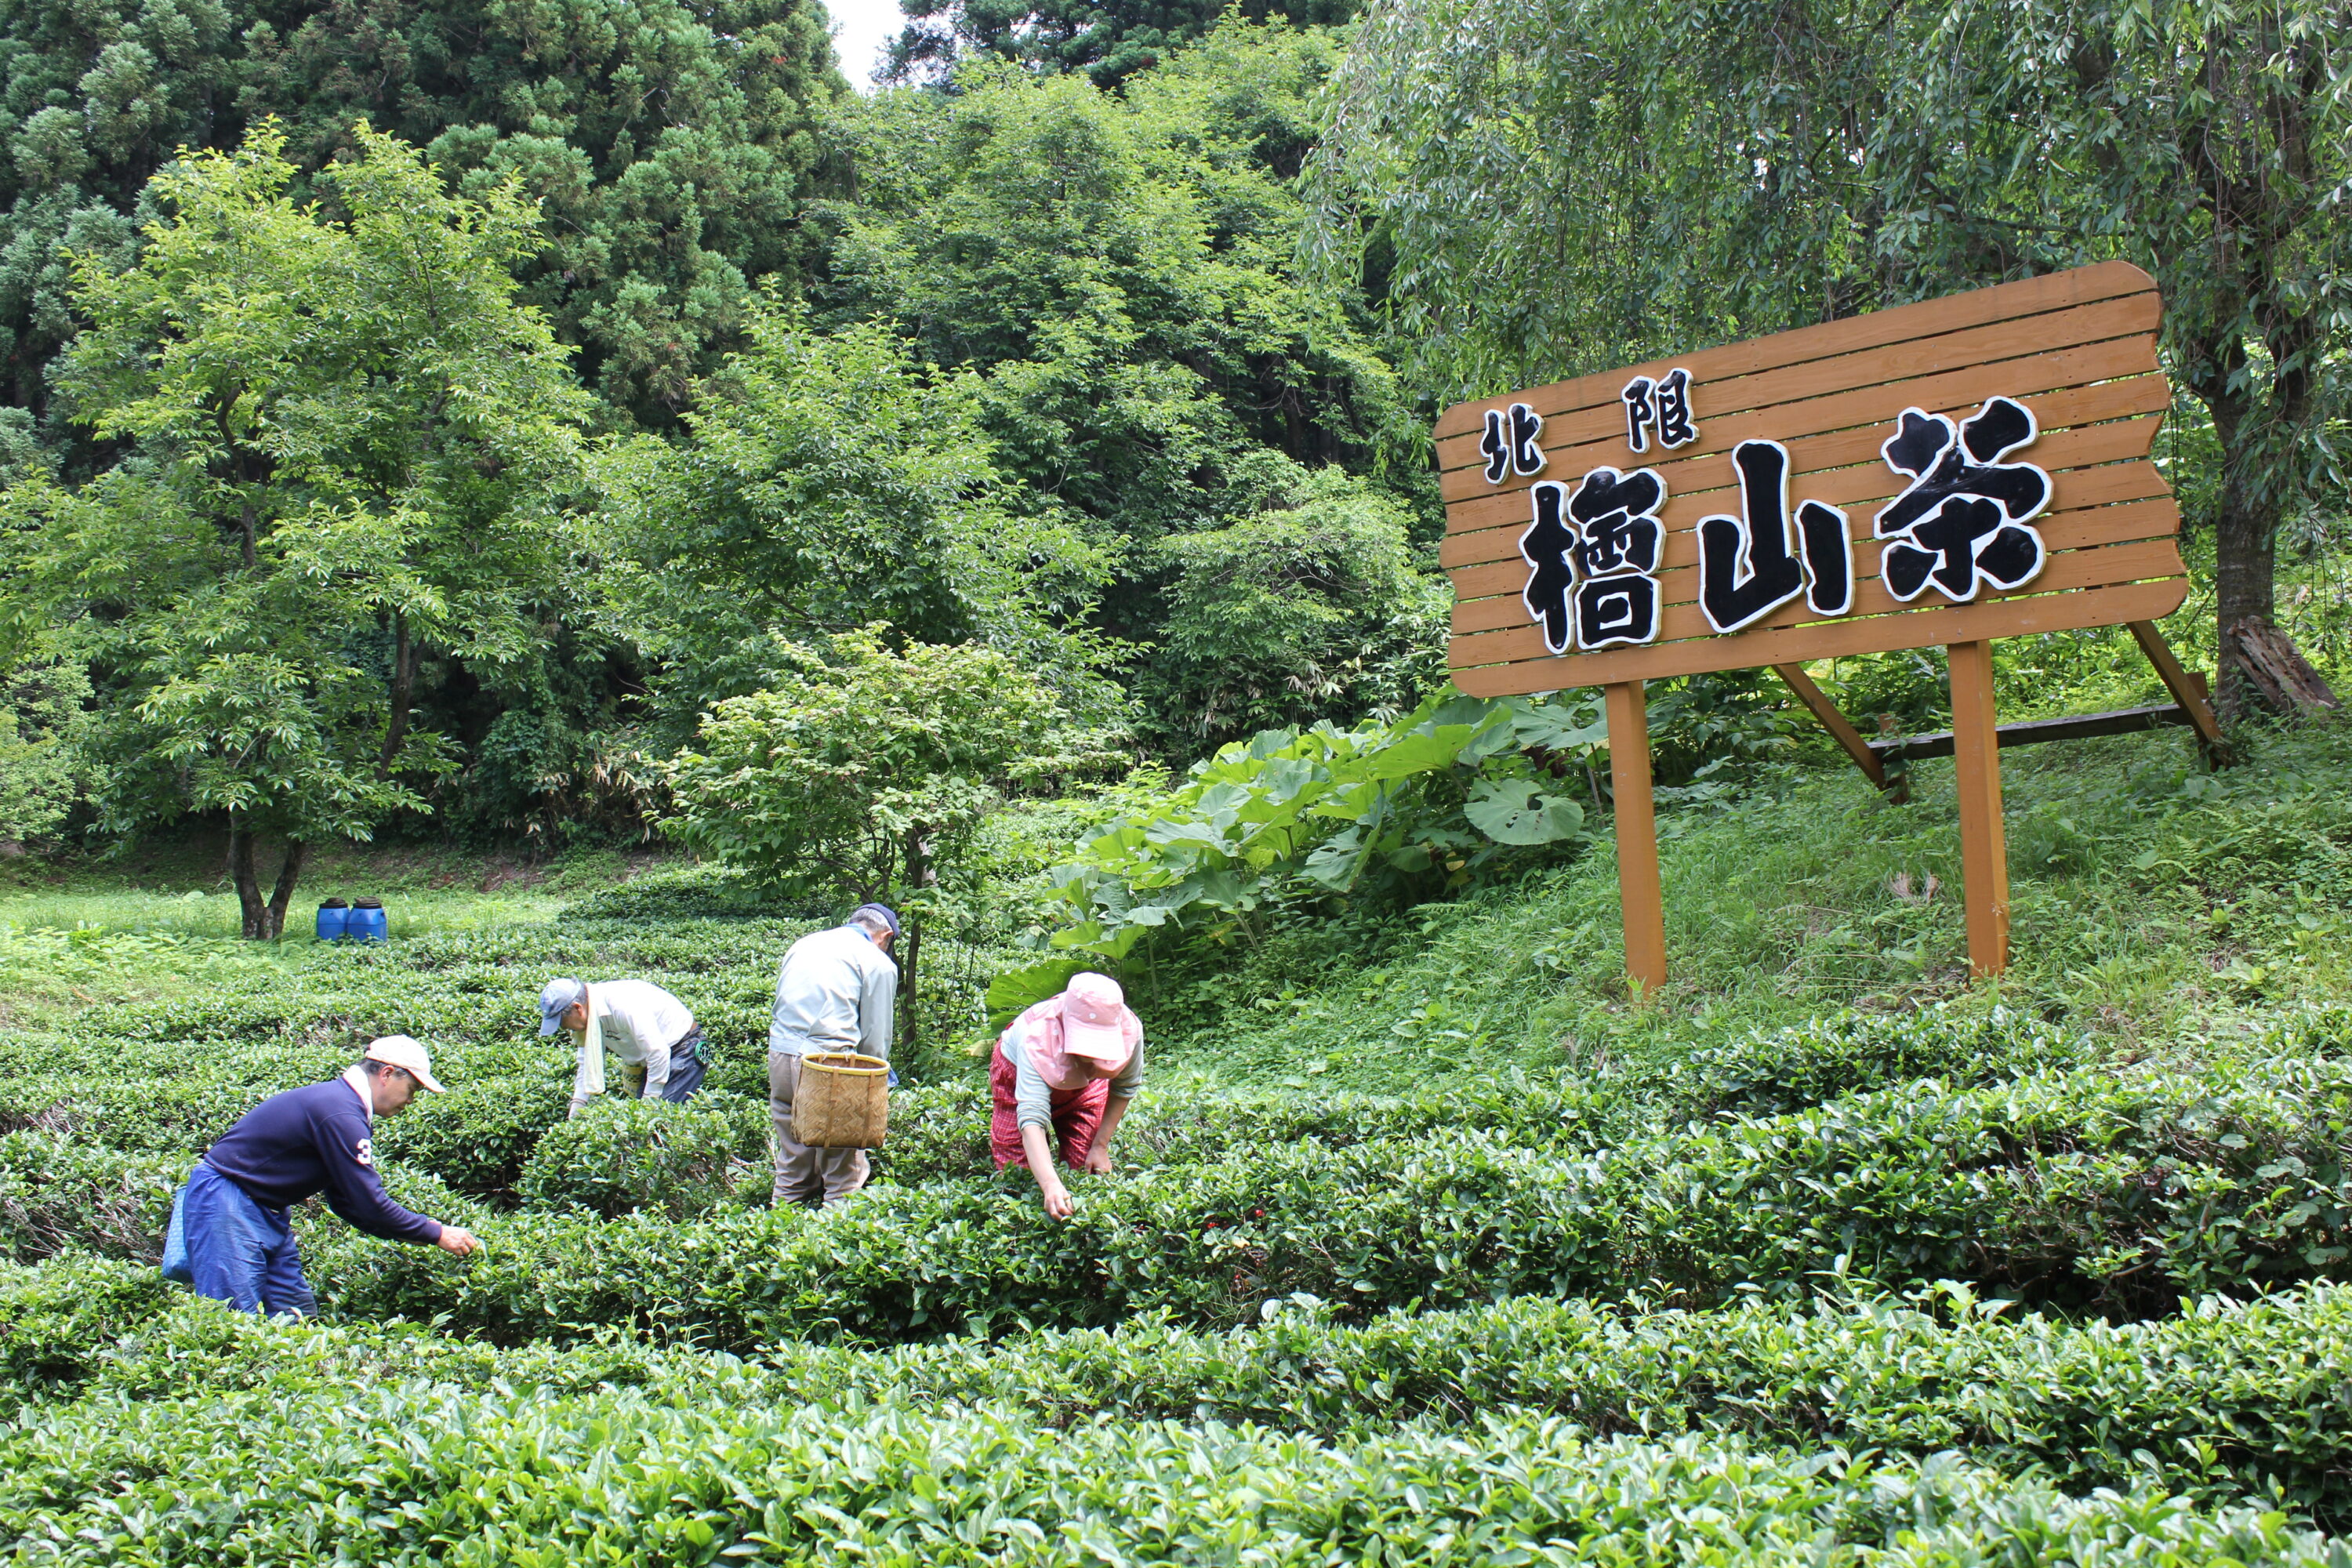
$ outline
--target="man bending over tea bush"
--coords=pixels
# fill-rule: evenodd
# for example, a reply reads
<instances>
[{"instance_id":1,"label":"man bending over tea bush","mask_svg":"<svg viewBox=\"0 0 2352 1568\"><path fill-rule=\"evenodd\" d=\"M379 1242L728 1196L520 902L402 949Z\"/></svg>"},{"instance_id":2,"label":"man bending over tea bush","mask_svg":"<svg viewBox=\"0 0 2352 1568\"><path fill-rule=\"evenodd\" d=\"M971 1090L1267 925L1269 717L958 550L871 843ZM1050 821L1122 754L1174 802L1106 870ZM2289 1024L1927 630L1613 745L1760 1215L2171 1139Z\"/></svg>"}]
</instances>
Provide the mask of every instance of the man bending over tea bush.
<instances>
[{"instance_id":1,"label":"man bending over tea bush","mask_svg":"<svg viewBox=\"0 0 2352 1568\"><path fill-rule=\"evenodd\" d=\"M992 1152L998 1169L1019 1163L1033 1171L1046 1211L1059 1220L1074 1213L1074 1201L1053 1166L1049 1143L1057 1139L1064 1164L1107 1174L1111 1138L1142 1082L1142 1029L1117 982L1100 973L1079 973L1061 994L1034 1005L1016 1017L1001 1037L991 1061Z\"/></svg>"},{"instance_id":2,"label":"man bending over tea bush","mask_svg":"<svg viewBox=\"0 0 2352 1568\"><path fill-rule=\"evenodd\" d=\"M843 926L805 935L790 947L781 965L769 1042L769 1078L776 1162L772 1202L832 1205L860 1190L870 1175L870 1164L863 1149L816 1147L800 1142L792 1135L793 1102L799 1085L803 1055L858 1052L887 1061L894 1024L898 973L888 953L899 928L897 914L883 905L868 903L855 910Z\"/></svg>"},{"instance_id":3,"label":"man bending over tea bush","mask_svg":"<svg viewBox=\"0 0 2352 1568\"><path fill-rule=\"evenodd\" d=\"M590 984L569 977L551 980L541 994L541 1037L567 1028L575 1036L577 1064L568 1115L576 1117L590 1100L605 1090L604 1052L611 1050L630 1078L633 1097L683 1104L702 1084L706 1068L701 1050L704 1036L692 1013L673 994L649 982L624 979Z\"/></svg>"},{"instance_id":4,"label":"man bending over tea bush","mask_svg":"<svg viewBox=\"0 0 2352 1568\"><path fill-rule=\"evenodd\" d=\"M323 1191L331 1208L362 1231L387 1239L435 1246L463 1258L480 1245L469 1232L408 1211L387 1197L373 1163L373 1121L405 1108L419 1088L439 1093L425 1048L408 1036L391 1036L373 1040L362 1059L337 1079L278 1094L247 1113L204 1154L176 1197L163 1265L166 1277L193 1286L198 1294L247 1311L310 1315L317 1310L289 1226L288 1208Z\"/></svg>"}]
</instances>

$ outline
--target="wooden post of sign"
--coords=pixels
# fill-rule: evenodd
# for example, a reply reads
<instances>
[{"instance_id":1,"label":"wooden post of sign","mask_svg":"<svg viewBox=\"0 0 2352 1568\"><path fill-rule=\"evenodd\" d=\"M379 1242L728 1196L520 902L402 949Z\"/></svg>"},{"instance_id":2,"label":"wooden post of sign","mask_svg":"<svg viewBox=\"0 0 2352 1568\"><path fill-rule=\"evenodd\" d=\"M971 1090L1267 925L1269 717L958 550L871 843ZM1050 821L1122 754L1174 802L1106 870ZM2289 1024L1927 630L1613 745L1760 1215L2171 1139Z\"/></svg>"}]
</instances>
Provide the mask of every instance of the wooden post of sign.
<instances>
[{"instance_id":1,"label":"wooden post of sign","mask_svg":"<svg viewBox=\"0 0 2352 1568\"><path fill-rule=\"evenodd\" d=\"M1662 885L1655 829L1651 757L1647 734L1643 682L1636 680L1607 684L1605 694L1626 969L1646 995L1663 985L1666 977Z\"/></svg>"},{"instance_id":2,"label":"wooden post of sign","mask_svg":"<svg viewBox=\"0 0 2352 1568\"><path fill-rule=\"evenodd\" d=\"M1971 973L1979 977L2000 974L2008 967L2010 906L1990 642L1982 640L1952 644L1948 647L1963 871L1963 890Z\"/></svg>"}]
</instances>

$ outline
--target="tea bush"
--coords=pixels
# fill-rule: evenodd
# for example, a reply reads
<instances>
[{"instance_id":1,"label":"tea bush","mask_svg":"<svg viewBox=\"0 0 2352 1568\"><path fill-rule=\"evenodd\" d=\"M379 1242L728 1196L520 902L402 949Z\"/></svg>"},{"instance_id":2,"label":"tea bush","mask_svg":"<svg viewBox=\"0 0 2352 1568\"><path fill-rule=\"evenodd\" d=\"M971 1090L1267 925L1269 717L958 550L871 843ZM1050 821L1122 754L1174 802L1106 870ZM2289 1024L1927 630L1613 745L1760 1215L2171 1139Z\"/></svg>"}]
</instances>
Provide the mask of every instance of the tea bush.
<instances>
[{"instance_id":1,"label":"tea bush","mask_svg":"<svg viewBox=\"0 0 2352 1568\"><path fill-rule=\"evenodd\" d=\"M128 1152L80 1142L55 1131L28 1130L0 1135L0 1240L13 1259L26 1263L72 1248L107 1256L152 1260L160 1256L163 1221L168 1217L171 1194L186 1175L186 1161Z\"/></svg>"},{"instance_id":2,"label":"tea bush","mask_svg":"<svg viewBox=\"0 0 2352 1568\"><path fill-rule=\"evenodd\" d=\"M935 1412L953 1405L1017 1406L1057 1429L1104 1420L1223 1420L1359 1440L1421 1417L1457 1422L1515 1409L1561 1415L1599 1435L1706 1433L1926 1455L1958 1448L2009 1470L2033 1467L2074 1490L2154 1479L2207 1503L2275 1490L2301 1510L2339 1525L2352 1516L2352 1394L2338 1373L2352 1351L2352 1291L2331 1286L2238 1304L2210 1297L2173 1319L2116 1325L2006 1312L1946 1285L1901 1299L1824 1296L1796 1308L1750 1300L1720 1310L1626 1313L1583 1301L1508 1300L1492 1306L1337 1323L1318 1303L1283 1301L1260 1323L1209 1333L1147 1317L1108 1330L1041 1332L990 1345L949 1339L883 1351L782 1342L751 1362L614 1340L506 1351L439 1340L417 1324L301 1326L265 1323L197 1301L123 1264L64 1261L0 1279L0 1397L83 1398L100 1418L113 1399L170 1398L184 1387L352 1393L387 1378L415 1376L474 1392L539 1389L556 1396L625 1385L683 1409L726 1403L851 1411L879 1404Z\"/></svg>"},{"instance_id":3,"label":"tea bush","mask_svg":"<svg viewBox=\"0 0 2352 1568\"><path fill-rule=\"evenodd\" d=\"M1864 1561L1888 1565L1996 1562L2342 1564L2344 1551L2264 1507L2201 1508L2146 1479L2078 1499L1957 1459L1855 1455L1833 1447L1797 1457L1721 1438L1591 1439L1560 1420L1517 1413L1389 1430L1368 1443L1340 1444L1221 1423L1106 1423L1055 1431L1001 1406L929 1414L895 1406L836 1413L726 1401L683 1410L626 1387L553 1399L477 1399L412 1375L355 1398L257 1388L158 1403L81 1403L26 1412L0 1440L0 1529L16 1536L20 1554L103 1563L183 1562L792 1563L1060 1563L1079 1560L1237 1563Z\"/></svg>"},{"instance_id":4,"label":"tea bush","mask_svg":"<svg viewBox=\"0 0 2352 1568\"><path fill-rule=\"evenodd\" d=\"M551 1211L576 1209L605 1216L652 1210L676 1220L704 1213L731 1196L745 1172L756 1173L759 1200L767 1201L767 1107L732 1096L708 1096L681 1107L656 1100L593 1101L578 1118L556 1122L539 1137L516 1186L525 1206Z\"/></svg>"},{"instance_id":5,"label":"tea bush","mask_svg":"<svg viewBox=\"0 0 2352 1568\"><path fill-rule=\"evenodd\" d=\"M351 1316L436 1318L503 1342L628 1323L665 1336L739 1348L788 1336L889 1341L1031 1326L1098 1325L1153 1309L1201 1325L1244 1321L1265 1300L1305 1290L1360 1310L1547 1295L1660 1293L1688 1303L1724 1300L1746 1288L1795 1295L1843 1256L1856 1276L1893 1284L1948 1278L2048 1303L2123 1315L2168 1310L2184 1295L2267 1288L2325 1276L2347 1257L2352 1062L2275 1058L2194 1075L2088 1070L1962 1089L1932 1079L1778 1117L1737 1117L1581 1152L1462 1130L1441 1142L1381 1138L1345 1146L1307 1140L1082 1184L1077 1217L1056 1223L1039 1212L1024 1174L874 1189L819 1219L761 1212L676 1224L519 1215L490 1223L491 1256L469 1265L367 1241L335 1225L311 1230L330 1308Z\"/></svg>"}]
</instances>

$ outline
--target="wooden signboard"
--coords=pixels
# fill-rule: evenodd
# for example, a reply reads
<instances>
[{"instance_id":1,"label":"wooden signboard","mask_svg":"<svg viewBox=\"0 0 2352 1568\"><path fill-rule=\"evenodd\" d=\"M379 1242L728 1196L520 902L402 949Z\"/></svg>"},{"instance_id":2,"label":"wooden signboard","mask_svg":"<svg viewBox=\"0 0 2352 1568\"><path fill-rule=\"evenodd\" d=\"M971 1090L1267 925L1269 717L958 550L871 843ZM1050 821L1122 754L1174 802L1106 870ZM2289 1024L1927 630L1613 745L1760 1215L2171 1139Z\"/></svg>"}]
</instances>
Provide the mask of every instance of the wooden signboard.
<instances>
[{"instance_id":1,"label":"wooden signboard","mask_svg":"<svg viewBox=\"0 0 2352 1568\"><path fill-rule=\"evenodd\" d=\"M1872 753L1802 674L1805 660L1939 645L1949 648L1972 965L1984 973L2005 966L2008 907L1989 640L1996 637L2130 623L2137 631L2180 605L2187 588L2169 489L2147 457L2170 395L2155 353L2161 303L2151 278L2115 261L1455 405L1434 427L1449 527L1440 554L1455 591L1450 663L1459 689L1490 697L1598 685L1607 689L1629 973L1652 986L1665 977L1642 682L1738 667L1776 666L1868 770ZM2185 710L2192 693L2168 649L2158 664Z\"/></svg>"}]
</instances>

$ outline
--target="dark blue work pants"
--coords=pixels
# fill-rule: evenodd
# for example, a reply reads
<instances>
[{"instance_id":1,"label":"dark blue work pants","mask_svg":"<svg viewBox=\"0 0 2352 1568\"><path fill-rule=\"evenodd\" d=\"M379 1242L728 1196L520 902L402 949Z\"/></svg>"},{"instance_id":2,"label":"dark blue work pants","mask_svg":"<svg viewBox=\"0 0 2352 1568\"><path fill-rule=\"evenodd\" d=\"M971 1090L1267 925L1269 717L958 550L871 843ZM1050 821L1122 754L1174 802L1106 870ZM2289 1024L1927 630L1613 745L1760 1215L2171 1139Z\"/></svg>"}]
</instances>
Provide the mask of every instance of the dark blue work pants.
<instances>
[{"instance_id":1,"label":"dark blue work pants","mask_svg":"<svg viewBox=\"0 0 2352 1568\"><path fill-rule=\"evenodd\" d=\"M182 1200L182 1222L194 1291L244 1311L316 1315L316 1303L304 1274L286 1208L261 1205L235 1183L201 1161L195 1165Z\"/></svg>"}]
</instances>

